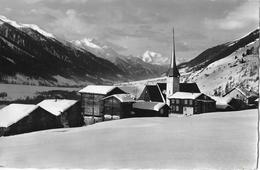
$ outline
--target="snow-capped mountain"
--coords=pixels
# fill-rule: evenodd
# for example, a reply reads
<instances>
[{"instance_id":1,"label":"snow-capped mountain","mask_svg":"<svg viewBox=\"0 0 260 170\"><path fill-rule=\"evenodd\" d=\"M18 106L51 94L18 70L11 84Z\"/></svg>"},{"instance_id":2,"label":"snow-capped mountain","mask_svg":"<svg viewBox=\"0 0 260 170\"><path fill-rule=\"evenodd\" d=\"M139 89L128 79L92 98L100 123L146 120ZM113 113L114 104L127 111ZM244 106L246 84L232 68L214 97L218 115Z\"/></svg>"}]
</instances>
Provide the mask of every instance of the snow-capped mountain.
<instances>
[{"instance_id":1,"label":"snow-capped mountain","mask_svg":"<svg viewBox=\"0 0 260 170\"><path fill-rule=\"evenodd\" d=\"M198 56L192 60L186 63L181 64L180 69L182 76L183 81L190 82L197 82L202 92L212 95L223 95L227 92L233 88L238 86L251 91L258 92L258 86L259 76L258 71L259 59L258 61L259 53L259 29L258 29L236 40L213 47L204 51Z\"/></svg>"},{"instance_id":2,"label":"snow-capped mountain","mask_svg":"<svg viewBox=\"0 0 260 170\"><path fill-rule=\"evenodd\" d=\"M109 61L98 57L86 50L79 49L69 42L63 42L58 40L51 34L41 29L35 25L21 24L1 16L0 21L0 82L10 83L44 85L61 85L65 86L72 85L82 85L88 83L107 83L120 80L129 80L130 75L127 75L115 65Z\"/></svg>"},{"instance_id":3,"label":"snow-capped mountain","mask_svg":"<svg viewBox=\"0 0 260 170\"><path fill-rule=\"evenodd\" d=\"M45 31L36 25L32 24L23 24L9 19L0 15L0 82L22 84L47 85L53 85L72 86L84 85L87 83L109 83L142 79L145 77L154 77L158 76L163 72L162 67L153 66L133 57L120 55L110 47L103 44L94 39L86 39L69 42L65 40L59 40L52 34Z\"/></svg>"},{"instance_id":4,"label":"snow-capped mountain","mask_svg":"<svg viewBox=\"0 0 260 170\"><path fill-rule=\"evenodd\" d=\"M165 57L162 56L162 54L147 50L143 55L139 56L139 58L141 58L144 62L152 64L163 65L169 65L169 59Z\"/></svg>"},{"instance_id":5,"label":"snow-capped mountain","mask_svg":"<svg viewBox=\"0 0 260 170\"><path fill-rule=\"evenodd\" d=\"M178 66L181 76L181 82L193 82L197 83L201 91L202 92L209 95L214 95L221 96L233 88L237 87L241 87L244 89L258 93L258 89L259 75L258 71L259 63L259 29L251 32L245 36L236 40L225 43L208 49L204 51L199 55L190 61L183 63ZM150 84L155 84L159 82L166 82L166 76L152 79L147 79L142 81L138 81L125 83L120 83L125 85L128 84L137 86L141 85Z\"/></svg>"},{"instance_id":6,"label":"snow-capped mountain","mask_svg":"<svg viewBox=\"0 0 260 170\"><path fill-rule=\"evenodd\" d=\"M110 61L116 65L118 67L126 74L133 75L132 79L138 80L141 79L154 77L159 76L167 69L165 66L155 65L152 63L148 63L137 57L131 56L126 56L122 55L117 52L111 47L110 46L103 43L98 40L91 38L84 38L86 39L72 41L73 44L82 49L87 50L94 54L98 57L106 59Z\"/></svg>"},{"instance_id":7,"label":"snow-capped mountain","mask_svg":"<svg viewBox=\"0 0 260 170\"><path fill-rule=\"evenodd\" d=\"M9 24L13 26L14 27L22 29L25 28L30 28L34 30L47 37L51 38L55 38L53 34L47 32L37 26L38 25L32 24L22 24L15 21L9 19L4 16L0 15L0 22L4 23L2 22L4 22Z\"/></svg>"}]
</instances>

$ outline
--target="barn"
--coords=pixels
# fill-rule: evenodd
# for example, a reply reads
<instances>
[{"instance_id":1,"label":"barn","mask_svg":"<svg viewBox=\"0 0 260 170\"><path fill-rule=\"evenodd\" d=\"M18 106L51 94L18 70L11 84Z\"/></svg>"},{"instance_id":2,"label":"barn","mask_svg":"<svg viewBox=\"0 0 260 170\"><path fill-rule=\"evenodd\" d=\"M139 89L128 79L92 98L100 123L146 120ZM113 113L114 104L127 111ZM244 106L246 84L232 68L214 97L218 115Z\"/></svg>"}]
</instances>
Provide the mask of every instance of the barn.
<instances>
[{"instance_id":1,"label":"barn","mask_svg":"<svg viewBox=\"0 0 260 170\"><path fill-rule=\"evenodd\" d=\"M41 130L49 129L53 128L57 128L58 126L56 117L43 109L36 105L22 104L10 104L0 110L0 136L5 136L18 134L31 132Z\"/></svg>"},{"instance_id":2,"label":"barn","mask_svg":"<svg viewBox=\"0 0 260 170\"><path fill-rule=\"evenodd\" d=\"M58 126L62 128L73 127L77 127L82 126L84 125L84 121L83 117L81 113L80 102L76 100L58 99L47 99L37 104L39 106L56 117L58 121Z\"/></svg>"},{"instance_id":3,"label":"barn","mask_svg":"<svg viewBox=\"0 0 260 170\"><path fill-rule=\"evenodd\" d=\"M232 89L224 95L224 97L228 97L233 98L237 100L241 100L243 102L247 105L249 106L253 104L254 104L254 100L255 100L260 96L255 92L246 90L246 89L238 87ZM240 108L243 109L245 108Z\"/></svg>"},{"instance_id":4,"label":"barn","mask_svg":"<svg viewBox=\"0 0 260 170\"><path fill-rule=\"evenodd\" d=\"M137 102L133 104L133 112L131 116L132 117L159 117L168 117L169 109L170 109L168 105L162 102L153 102L139 101L135 101Z\"/></svg>"},{"instance_id":5,"label":"barn","mask_svg":"<svg viewBox=\"0 0 260 170\"><path fill-rule=\"evenodd\" d=\"M180 92L176 92L171 96L169 97L170 101L170 113L172 113L188 115L198 114L207 112L211 112L216 110L216 101L202 93L198 93Z\"/></svg>"},{"instance_id":6,"label":"barn","mask_svg":"<svg viewBox=\"0 0 260 170\"><path fill-rule=\"evenodd\" d=\"M104 115L104 120L109 120L126 118L131 117L132 106L135 101L133 96L129 94L115 94L101 99L102 110L101 111L102 115Z\"/></svg>"},{"instance_id":7,"label":"barn","mask_svg":"<svg viewBox=\"0 0 260 170\"><path fill-rule=\"evenodd\" d=\"M92 123L103 121L103 116L101 112L101 110L103 110L101 103L101 99L102 99L105 97L116 94L126 94L126 92L119 88L115 86L99 85L89 85L87 86L78 92L81 94L81 103L82 113L84 117L85 124L89 125L90 124L94 124Z\"/></svg>"}]
</instances>

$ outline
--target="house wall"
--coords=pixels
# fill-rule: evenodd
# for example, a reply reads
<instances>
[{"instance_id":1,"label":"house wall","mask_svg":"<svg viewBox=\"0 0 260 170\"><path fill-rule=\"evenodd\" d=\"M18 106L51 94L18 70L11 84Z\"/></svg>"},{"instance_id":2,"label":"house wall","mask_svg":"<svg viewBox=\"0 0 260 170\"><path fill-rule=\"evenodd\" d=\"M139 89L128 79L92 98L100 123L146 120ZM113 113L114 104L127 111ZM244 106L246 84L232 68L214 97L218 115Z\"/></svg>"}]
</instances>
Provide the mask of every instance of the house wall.
<instances>
[{"instance_id":1,"label":"house wall","mask_svg":"<svg viewBox=\"0 0 260 170\"><path fill-rule=\"evenodd\" d=\"M7 128L1 128L2 132L0 133L5 136L13 135L18 134L31 132L41 130L49 129L54 128L58 128L58 125L56 117L53 115L40 108L38 108L35 110L27 116L15 123Z\"/></svg>"},{"instance_id":2,"label":"house wall","mask_svg":"<svg viewBox=\"0 0 260 170\"><path fill-rule=\"evenodd\" d=\"M207 112L211 112L216 111L216 102L213 100L212 100L203 94L200 98L193 100L195 99L171 99L170 102L170 113L184 114L183 108L186 107L192 107L193 109L193 114L198 114Z\"/></svg>"},{"instance_id":3,"label":"house wall","mask_svg":"<svg viewBox=\"0 0 260 170\"><path fill-rule=\"evenodd\" d=\"M102 101L102 106L103 104L102 111L102 115L119 116L121 120L121 118L125 118L130 117L130 113L132 109L132 102L120 102L117 98L113 97L111 97Z\"/></svg>"},{"instance_id":4,"label":"house wall","mask_svg":"<svg viewBox=\"0 0 260 170\"><path fill-rule=\"evenodd\" d=\"M194 111L193 115L194 114L198 113L197 105L195 104L195 100L189 99L170 99L170 113L184 114L183 113L183 107L192 107Z\"/></svg>"},{"instance_id":5,"label":"house wall","mask_svg":"<svg viewBox=\"0 0 260 170\"><path fill-rule=\"evenodd\" d=\"M153 110L149 110L141 109L133 108L133 112L136 114L132 114L129 116L134 117L168 117L169 109L169 107L165 106L163 107L158 111Z\"/></svg>"},{"instance_id":6,"label":"house wall","mask_svg":"<svg viewBox=\"0 0 260 170\"><path fill-rule=\"evenodd\" d=\"M85 93L81 95L81 100L82 114L85 116L102 116L101 111L102 110L101 103L100 104L101 99L105 97L105 95L97 94L95 94Z\"/></svg>"},{"instance_id":7,"label":"house wall","mask_svg":"<svg viewBox=\"0 0 260 170\"><path fill-rule=\"evenodd\" d=\"M68 127L79 127L84 125L84 120L83 116L81 112L80 102L78 102L72 106L64 112L59 116L60 122L60 126L63 127L67 128Z\"/></svg>"}]
</instances>

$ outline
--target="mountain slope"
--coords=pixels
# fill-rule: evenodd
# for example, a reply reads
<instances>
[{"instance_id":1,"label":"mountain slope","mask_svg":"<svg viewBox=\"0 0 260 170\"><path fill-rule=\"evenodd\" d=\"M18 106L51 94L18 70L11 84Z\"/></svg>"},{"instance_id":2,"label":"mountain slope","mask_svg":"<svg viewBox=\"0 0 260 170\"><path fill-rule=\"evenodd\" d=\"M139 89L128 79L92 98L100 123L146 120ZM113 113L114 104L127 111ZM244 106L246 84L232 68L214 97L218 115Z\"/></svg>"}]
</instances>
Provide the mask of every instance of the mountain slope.
<instances>
[{"instance_id":1,"label":"mountain slope","mask_svg":"<svg viewBox=\"0 0 260 170\"><path fill-rule=\"evenodd\" d=\"M238 86L246 89L252 91L258 92L258 83L259 79L258 70L259 59L258 61L259 51L259 29L258 29L237 40L222 44L209 49L204 51L200 55L189 62L180 65L183 81L190 82L197 82L202 92L212 95L223 95L227 92L233 88Z\"/></svg>"},{"instance_id":2,"label":"mountain slope","mask_svg":"<svg viewBox=\"0 0 260 170\"><path fill-rule=\"evenodd\" d=\"M85 40L85 45L91 48L83 48L70 42L58 40L54 35L43 30L36 25L30 24L21 24L0 15L0 82L20 84L47 85L77 86L89 83L96 83L100 84L141 79L145 77L155 77L160 75L164 71L160 67L151 65L141 61L137 61L132 57L128 57L120 55L111 48L106 46L107 47L102 48L89 41ZM96 48L99 50L94 50Z\"/></svg>"},{"instance_id":3,"label":"mountain slope","mask_svg":"<svg viewBox=\"0 0 260 170\"><path fill-rule=\"evenodd\" d=\"M168 67L157 65L156 65L144 62L143 60L137 57L131 56L125 56L118 53L112 48L107 45L102 43L95 39L90 39L84 38L86 39L72 41L73 44L81 49L89 51L99 57L110 61L123 71L126 75L129 75L129 79L136 80L142 79L145 78L151 78L160 76L167 68Z\"/></svg>"},{"instance_id":4,"label":"mountain slope","mask_svg":"<svg viewBox=\"0 0 260 170\"><path fill-rule=\"evenodd\" d=\"M250 91L258 92L259 72L258 74L259 56L259 29L258 29L239 39L207 49L189 62L183 63L178 66L181 76L181 82L196 82L200 88L201 92L205 93L209 95L216 95L220 96L223 95L230 90L235 87L241 87ZM130 85L141 86L147 84L154 84L158 82L166 82L166 76L157 78L125 83L119 83L122 85Z\"/></svg>"},{"instance_id":5,"label":"mountain slope","mask_svg":"<svg viewBox=\"0 0 260 170\"><path fill-rule=\"evenodd\" d=\"M41 34L43 31L37 32L39 31L38 27L31 27L15 24L12 22L6 22L5 18L1 17L0 20L0 65L1 81L11 83L28 83L28 81L32 83L48 85L66 85L66 80L73 85L78 85L78 83L91 82L103 82L102 78L105 79L115 80L116 76L124 73L112 63L106 60L99 58L88 52L64 44L45 32L45 35ZM59 80L64 80L64 84Z\"/></svg>"}]
</instances>

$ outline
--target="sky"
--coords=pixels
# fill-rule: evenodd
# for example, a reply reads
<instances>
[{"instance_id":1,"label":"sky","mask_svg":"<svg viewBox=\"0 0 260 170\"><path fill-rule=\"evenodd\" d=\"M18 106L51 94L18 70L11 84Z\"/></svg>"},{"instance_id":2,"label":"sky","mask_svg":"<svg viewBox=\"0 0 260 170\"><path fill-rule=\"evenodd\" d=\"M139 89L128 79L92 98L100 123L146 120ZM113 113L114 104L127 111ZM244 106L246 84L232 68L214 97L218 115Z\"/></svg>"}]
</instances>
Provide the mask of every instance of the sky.
<instances>
[{"instance_id":1,"label":"sky","mask_svg":"<svg viewBox=\"0 0 260 170\"><path fill-rule=\"evenodd\" d=\"M172 32L173 26L175 30L176 51L177 63L189 60L195 57L208 48L239 38L256 29L259 25L259 7L258 0L0 0L0 15L3 15L10 19L23 23L32 24L36 24L48 32L53 33L56 37L70 41L73 40L80 40L86 38L94 38L113 47L118 52L122 54L137 56L142 54L147 50L160 53L165 57L170 57L171 52Z\"/></svg>"}]
</instances>

